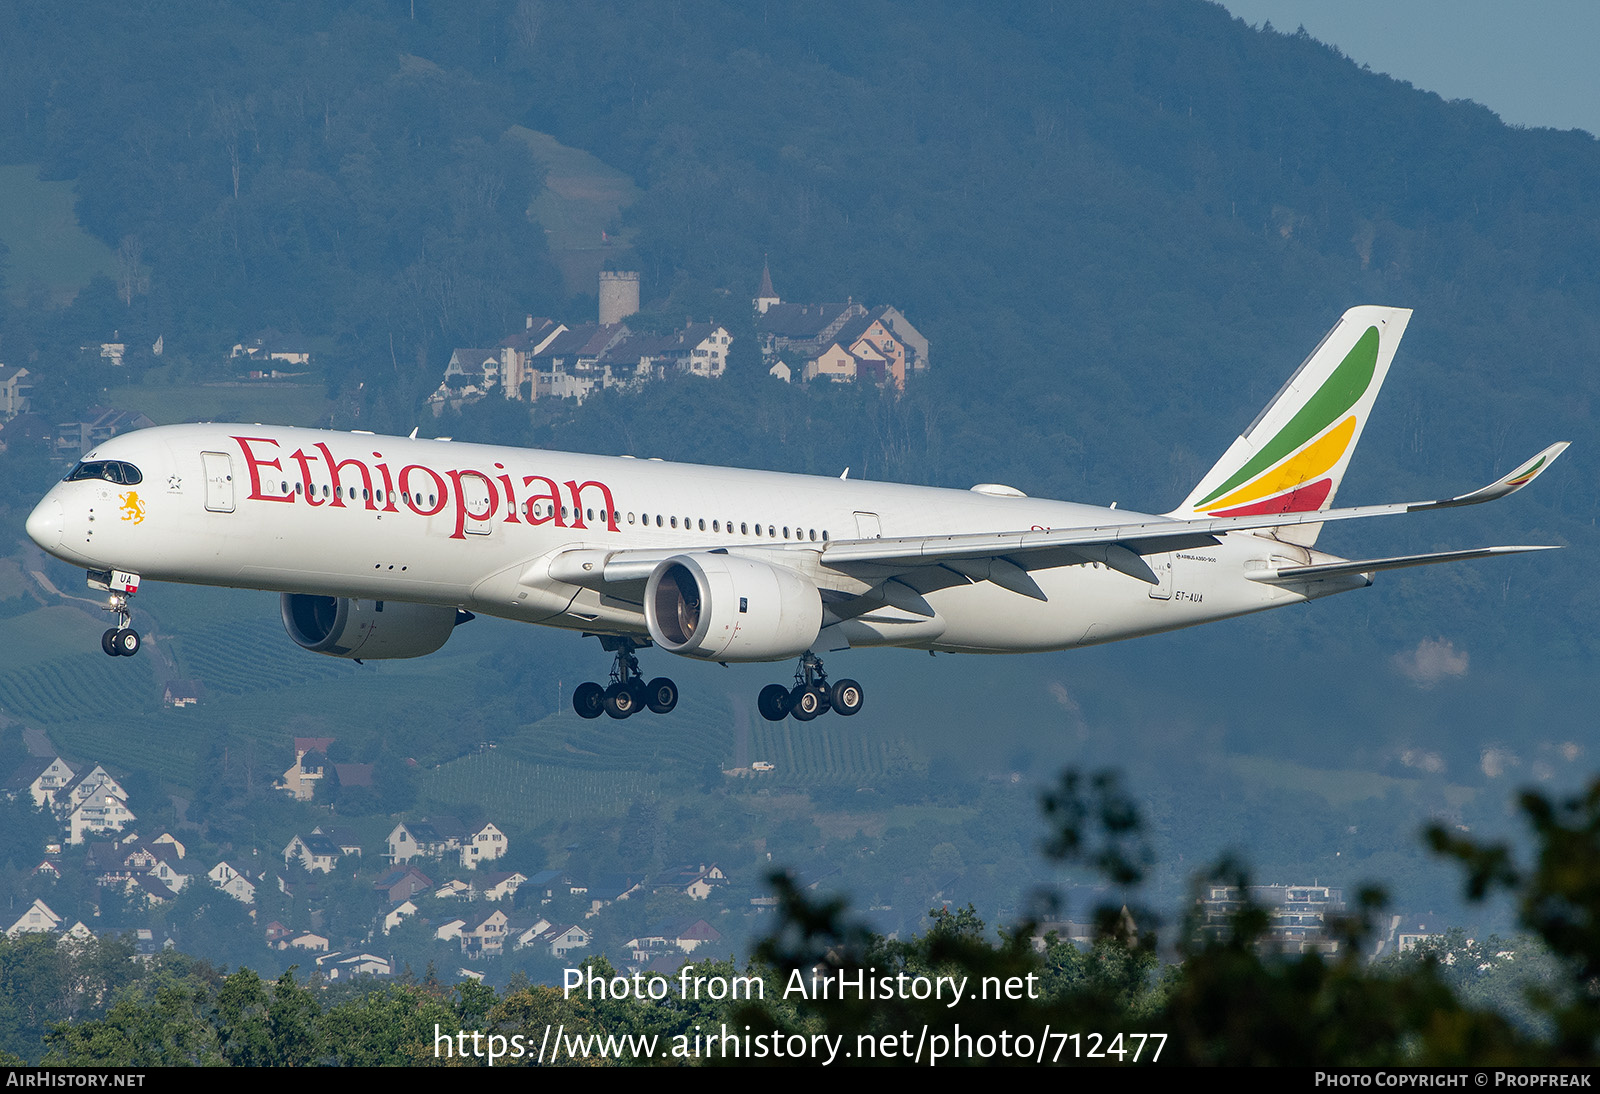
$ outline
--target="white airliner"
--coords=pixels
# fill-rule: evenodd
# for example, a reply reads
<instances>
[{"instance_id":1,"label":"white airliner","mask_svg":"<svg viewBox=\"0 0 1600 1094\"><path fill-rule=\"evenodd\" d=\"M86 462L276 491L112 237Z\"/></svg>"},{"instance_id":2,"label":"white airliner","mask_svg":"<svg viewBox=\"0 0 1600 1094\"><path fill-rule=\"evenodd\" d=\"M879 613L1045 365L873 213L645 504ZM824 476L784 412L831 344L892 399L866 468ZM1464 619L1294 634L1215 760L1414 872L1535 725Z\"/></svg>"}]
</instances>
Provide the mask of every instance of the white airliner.
<instances>
[{"instance_id":1,"label":"white airliner","mask_svg":"<svg viewBox=\"0 0 1600 1094\"><path fill-rule=\"evenodd\" d=\"M141 641L129 624L128 600L146 579L279 591L288 635L310 651L352 659L412 657L436 651L472 612L592 633L615 658L609 685L582 684L572 698L582 716L672 710L678 691L668 678L642 679L634 651L652 644L674 654L723 663L799 660L794 684L765 687L757 705L768 719L859 711L864 691L854 680L827 681L819 655L862 645L983 653L1057 650L1163 632L1368 586L1375 571L1547 548L1512 545L1352 562L1311 549L1324 522L1483 503L1512 493L1541 473L1567 446L1558 442L1488 487L1445 500L1330 508L1411 313L1405 310L1370 306L1350 309L1178 509L1160 516L1031 497L990 483L966 491L298 428L205 424L152 428L115 437L86 455L28 517L28 535L52 555L85 568L118 620L101 641L107 654L133 655Z\"/></svg>"}]
</instances>

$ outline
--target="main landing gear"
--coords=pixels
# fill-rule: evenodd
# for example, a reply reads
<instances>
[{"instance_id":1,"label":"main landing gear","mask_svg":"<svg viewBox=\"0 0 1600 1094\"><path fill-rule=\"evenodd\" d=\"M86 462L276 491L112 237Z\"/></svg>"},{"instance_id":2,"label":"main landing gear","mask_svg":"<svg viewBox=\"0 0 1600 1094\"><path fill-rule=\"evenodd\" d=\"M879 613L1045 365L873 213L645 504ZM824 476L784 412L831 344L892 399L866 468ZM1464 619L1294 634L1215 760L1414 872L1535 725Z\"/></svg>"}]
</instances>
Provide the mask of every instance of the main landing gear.
<instances>
[{"instance_id":1,"label":"main landing gear","mask_svg":"<svg viewBox=\"0 0 1600 1094\"><path fill-rule=\"evenodd\" d=\"M830 710L845 716L855 715L861 708L865 699L861 685L852 679L841 679L830 686L820 658L807 651L801 658L795 674L795 684L791 689L779 684L767 685L758 696L758 709L763 717L771 721L781 721L788 715L799 721L808 721Z\"/></svg>"},{"instance_id":2,"label":"main landing gear","mask_svg":"<svg viewBox=\"0 0 1600 1094\"><path fill-rule=\"evenodd\" d=\"M644 683L634 651L638 646L632 638L601 635L600 639L605 650L616 653L608 687L591 681L581 684L574 690L572 700L575 711L583 718L594 719L604 713L615 719L624 719L645 708L657 714L665 714L674 709L678 700L678 689L672 680L661 676Z\"/></svg>"},{"instance_id":3,"label":"main landing gear","mask_svg":"<svg viewBox=\"0 0 1600 1094\"><path fill-rule=\"evenodd\" d=\"M91 587L108 592L108 602L104 610L116 614L117 624L103 633L101 643L103 651L110 656L133 656L139 652L142 642L139 633L131 627L131 612L128 606L129 599L137 590L139 579L137 575L119 571L88 571L88 582Z\"/></svg>"}]
</instances>

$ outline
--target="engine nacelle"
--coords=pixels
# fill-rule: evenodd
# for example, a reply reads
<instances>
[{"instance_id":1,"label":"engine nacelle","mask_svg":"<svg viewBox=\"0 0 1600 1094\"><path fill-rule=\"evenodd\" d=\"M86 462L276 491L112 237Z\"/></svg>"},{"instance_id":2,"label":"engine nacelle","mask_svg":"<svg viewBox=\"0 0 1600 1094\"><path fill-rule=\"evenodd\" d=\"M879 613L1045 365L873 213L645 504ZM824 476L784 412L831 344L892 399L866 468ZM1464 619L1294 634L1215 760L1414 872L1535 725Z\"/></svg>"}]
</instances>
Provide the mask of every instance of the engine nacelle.
<instances>
[{"instance_id":1,"label":"engine nacelle","mask_svg":"<svg viewBox=\"0 0 1600 1094\"><path fill-rule=\"evenodd\" d=\"M791 570L734 555L701 553L675 556L661 562L652 573L646 586L645 613L652 641L669 652L716 661L773 661L799 656L814 643L822 625L821 593L810 580Z\"/></svg>"},{"instance_id":2,"label":"engine nacelle","mask_svg":"<svg viewBox=\"0 0 1600 1094\"><path fill-rule=\"evenodd\" d=\"M306 594L284 593L281 598L281 612L286 631L294 642L312 652L353 659L394 659L415 657L433 653L444 645L455 626L474 617L455 608L390 601L363 600Z\"/></svg>"}]
</instances>

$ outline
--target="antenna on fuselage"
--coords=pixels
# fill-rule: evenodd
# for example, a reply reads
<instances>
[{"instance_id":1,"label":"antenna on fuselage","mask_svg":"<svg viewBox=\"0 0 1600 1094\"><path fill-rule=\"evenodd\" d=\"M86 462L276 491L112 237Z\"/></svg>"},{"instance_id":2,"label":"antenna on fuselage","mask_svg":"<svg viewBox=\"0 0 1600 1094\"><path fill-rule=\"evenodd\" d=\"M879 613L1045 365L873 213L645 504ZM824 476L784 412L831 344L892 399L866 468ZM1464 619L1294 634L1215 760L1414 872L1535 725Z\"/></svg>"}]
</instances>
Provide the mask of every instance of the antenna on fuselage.
<instances>
[{"instance_id":1,"label":"antenna on fuselage","mask_svg":"<svg viewBox=\"0 0 1600 1094\"><path fill-rule=\"evenodd\" d=\"M416 439L418 435L419 430L420 427L414 427L409 435L409 439Z\"/></svg>"},{"instance_id":2,"label":"antenna on fuselage","mask_svg":"<svg viewBox=\"0 0 1600 1094\"><path fill-rule=\"evenodd\" d=\"M841 480L847 480L850 468L847 466L841 474L840 477Z\"/></svg>"}]
</instances>

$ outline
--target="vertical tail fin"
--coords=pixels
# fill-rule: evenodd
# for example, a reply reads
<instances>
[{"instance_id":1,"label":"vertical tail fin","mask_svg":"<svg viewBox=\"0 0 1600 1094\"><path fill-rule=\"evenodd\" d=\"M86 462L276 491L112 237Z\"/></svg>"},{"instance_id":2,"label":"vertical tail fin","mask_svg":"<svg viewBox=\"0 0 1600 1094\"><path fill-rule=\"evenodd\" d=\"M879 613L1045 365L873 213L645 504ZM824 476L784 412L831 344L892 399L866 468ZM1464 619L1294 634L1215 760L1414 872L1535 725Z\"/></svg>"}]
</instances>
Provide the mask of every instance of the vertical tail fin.
<instances>
[{"instance_id":1,"label":"vertical tail fin","mask_svg":"<svg viewBox=\"0 0 1600 1094\"><path fill-rule=\"evenodd\" d=\"M1319 511L1330 508L1412 312L1407 309L1364 306L1348 310L1251 424L1171 515L1184 518ZM1277 529L1279 538L1306 546L1314 544L1321 524L1304 524Z\"/></svg>"}]
</instances>

